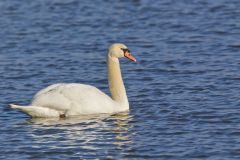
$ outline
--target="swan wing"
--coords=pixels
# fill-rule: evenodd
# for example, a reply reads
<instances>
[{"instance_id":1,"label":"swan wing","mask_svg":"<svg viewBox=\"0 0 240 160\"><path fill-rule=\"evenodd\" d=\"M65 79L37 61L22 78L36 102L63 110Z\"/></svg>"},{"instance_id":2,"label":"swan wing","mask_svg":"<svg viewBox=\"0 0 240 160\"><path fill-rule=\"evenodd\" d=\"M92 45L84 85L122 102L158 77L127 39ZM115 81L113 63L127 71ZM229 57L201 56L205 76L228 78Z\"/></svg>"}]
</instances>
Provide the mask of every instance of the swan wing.
<instances>
[{"instance_id":1,"label":"swan wing","mask_svg":"<svg viewBox=\"0 0 240 160\"><path fill-rule=\"evenodd\" d=\"M52 85L38 92L34 97L32 103L33 106L39 106L48 108L62 112L66 113L68 115L91 114L100 113L109 113L114 112L114 106L118 105L108 96L95 87L88 85L81 84L77 84L73 83L74 84L58 84Z\"/></svg>"}]
</instances>

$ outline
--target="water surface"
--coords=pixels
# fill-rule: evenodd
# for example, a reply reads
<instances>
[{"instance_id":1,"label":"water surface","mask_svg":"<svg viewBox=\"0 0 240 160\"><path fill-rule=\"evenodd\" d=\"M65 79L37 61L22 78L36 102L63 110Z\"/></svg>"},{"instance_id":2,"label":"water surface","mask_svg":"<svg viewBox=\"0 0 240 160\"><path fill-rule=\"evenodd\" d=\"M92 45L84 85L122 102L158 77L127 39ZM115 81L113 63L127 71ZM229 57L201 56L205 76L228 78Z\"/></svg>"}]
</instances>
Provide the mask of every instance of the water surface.
<instances>
[{"instance_id":1,"label":"water surface","mask_svg":"<svg viewBox=\"0 0 240 160\"><path fill-rule=\"evenodd\" d=\"M107 159L227 159L240 159L240 153L240 42L240 1L234 0L202 1L198 0L188 1L163 0L159 1L148 0L110 1L44 0L40 1L16 0L9 1L3 0L0 4L0 35L1 39L0 48L0 137L0 159ZM8 103L29 104L34 94L41 89L51 84L62 82L91 84L108 93L106 69L106 55L107 49L113 42L121 42L126 44L140 63L134 64L127 60L121 60L121 66L131 108L129 113L83 117L76 117L68 119L32 119L18 111L12 110L8 107Z\"/></svg>"}]
</instances>

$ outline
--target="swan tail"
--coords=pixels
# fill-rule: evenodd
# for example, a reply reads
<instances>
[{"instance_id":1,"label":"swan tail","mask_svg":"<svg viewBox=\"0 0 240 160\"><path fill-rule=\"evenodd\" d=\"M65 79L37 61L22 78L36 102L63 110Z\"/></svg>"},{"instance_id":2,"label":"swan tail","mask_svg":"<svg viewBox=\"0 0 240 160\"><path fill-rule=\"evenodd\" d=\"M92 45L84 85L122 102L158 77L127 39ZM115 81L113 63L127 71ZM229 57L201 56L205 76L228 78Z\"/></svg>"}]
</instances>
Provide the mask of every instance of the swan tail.
<instances>
[{"instance_id":1,"label":"swan tail","mask_svg":"<svg viewBox=\"0 0 240 160\"><path fill-rule=\"evenodd\" d=\"M56 117L60 117L61 115L59 111L53 109L37 106L23 106L12 104L8 105L13 109L16 109L21 111L34 118L39 118Z\"/></svg>"}]
</instances>

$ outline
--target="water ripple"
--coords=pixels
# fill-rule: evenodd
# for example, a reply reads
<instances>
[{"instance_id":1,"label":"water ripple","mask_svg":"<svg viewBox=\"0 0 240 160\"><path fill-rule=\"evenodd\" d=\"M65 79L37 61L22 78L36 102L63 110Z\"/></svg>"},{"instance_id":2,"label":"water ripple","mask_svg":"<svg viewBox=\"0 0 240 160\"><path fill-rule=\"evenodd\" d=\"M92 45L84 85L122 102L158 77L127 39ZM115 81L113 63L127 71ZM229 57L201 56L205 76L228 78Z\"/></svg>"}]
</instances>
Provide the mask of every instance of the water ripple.
<instances>
[{"instance_id":1,"label":"water ripple","mask_svg":"<svg viewBox=\"0 0 240 160\"><path fill-rule=\"evenodd\" d=\"M58 1L19 1L0 1L0 34L1 38L0 49L0 107L1 114L0 119L1 130L0 145L0 159L7 159L172 159L239 159L240 148L239 134L240 114L239 52L239 1L234 0L204 1L197 0L191 1L168 1L138 0L109 2L98 0L94 2L72 0ZM107 83L106 58L107 47L114 42L125 42L138 60L139 64L133 64L126 60L121 60L122 70L131 107L130 112L116 115L102 115L82 117L75 117L68 119L30 119L25 115L8 107L8 103L28 104L35 93L42 88L54 83L65 82L87 83L95 86L108 93Z\"/></svg>"}]
</instances>

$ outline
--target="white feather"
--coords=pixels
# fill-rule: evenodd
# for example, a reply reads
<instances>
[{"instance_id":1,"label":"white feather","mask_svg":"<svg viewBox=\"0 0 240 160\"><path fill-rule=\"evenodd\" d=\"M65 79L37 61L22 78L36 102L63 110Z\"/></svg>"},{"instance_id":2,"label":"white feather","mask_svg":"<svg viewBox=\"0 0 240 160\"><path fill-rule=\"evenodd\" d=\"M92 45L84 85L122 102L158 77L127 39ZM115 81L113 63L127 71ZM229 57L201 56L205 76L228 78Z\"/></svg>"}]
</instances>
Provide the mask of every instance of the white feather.
<instances>
[{"instance_id":1,"label":"white feather","mask_svg":"<svg viewBox=\"0 0 240 160\"><path fill-rule=\"evenodd\" d=\"M121 74L119 62L118 57L124 57L124 54L122 48L126 48L126 46L122 44L114 44L109 48L108 59L108 72L109 86L112 98L105 94L95 87L88 85L72 83L73 84L55 84L43 89L36 94L33 99L31 104L28 106L22 106L11 104L11 108L20 110L33 117L53 117L70 116L83 115L103 113L112 113L121 112L129 110L128 100L125 89Z\"/></svg>"}]
</instances>

